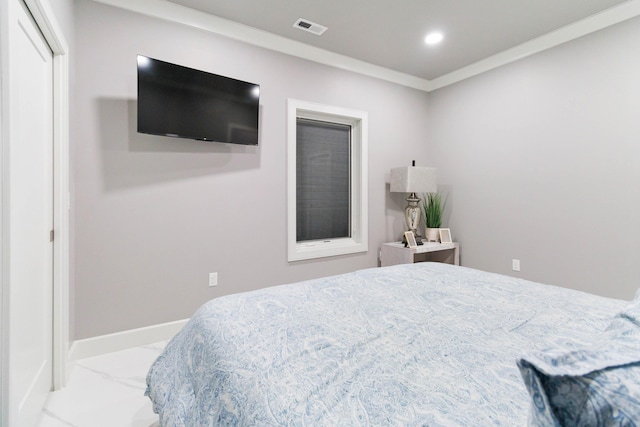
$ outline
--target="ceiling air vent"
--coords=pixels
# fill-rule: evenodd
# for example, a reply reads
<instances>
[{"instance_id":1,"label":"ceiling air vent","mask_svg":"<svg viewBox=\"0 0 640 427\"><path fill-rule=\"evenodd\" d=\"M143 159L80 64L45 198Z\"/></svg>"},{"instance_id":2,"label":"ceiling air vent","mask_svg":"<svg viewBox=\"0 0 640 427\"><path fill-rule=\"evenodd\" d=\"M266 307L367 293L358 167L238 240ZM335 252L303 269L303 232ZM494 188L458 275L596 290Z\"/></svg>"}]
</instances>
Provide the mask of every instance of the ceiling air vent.
<instances>
[{"instance_id":1,"label":"ceiling air vent","mask_svg":"<svg viewBox=\"0 0 640 427\"><path fill-rule=\"evenodd\" d=\"M321 25L308 20L306 19L300 18L294 23L294 27L305 31L310 32L316 35L322 35L327 29L327 27Z\"/></svg>"}]
</instances>

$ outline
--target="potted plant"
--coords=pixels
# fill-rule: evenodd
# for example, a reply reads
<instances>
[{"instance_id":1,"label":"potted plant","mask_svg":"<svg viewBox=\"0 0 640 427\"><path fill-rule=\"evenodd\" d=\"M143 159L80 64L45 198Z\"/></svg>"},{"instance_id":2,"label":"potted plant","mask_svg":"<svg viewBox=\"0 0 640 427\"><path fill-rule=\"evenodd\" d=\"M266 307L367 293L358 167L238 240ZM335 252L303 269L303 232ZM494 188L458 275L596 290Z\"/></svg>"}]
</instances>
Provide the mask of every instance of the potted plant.
<instances>
[{"instance_id":1,"label":"potted plant","mask_svg":"<svg viewBox=\"0 0 640 427\"><path fill-rule=\"evenodd\" d=\"M427 193L423 199L423 205L426 229L425 227L425 237L428 242L437 242L440 240L439 235L439 229L442 224L442 217L444 206L440 193Z\"/></svg>"}]
</instances>

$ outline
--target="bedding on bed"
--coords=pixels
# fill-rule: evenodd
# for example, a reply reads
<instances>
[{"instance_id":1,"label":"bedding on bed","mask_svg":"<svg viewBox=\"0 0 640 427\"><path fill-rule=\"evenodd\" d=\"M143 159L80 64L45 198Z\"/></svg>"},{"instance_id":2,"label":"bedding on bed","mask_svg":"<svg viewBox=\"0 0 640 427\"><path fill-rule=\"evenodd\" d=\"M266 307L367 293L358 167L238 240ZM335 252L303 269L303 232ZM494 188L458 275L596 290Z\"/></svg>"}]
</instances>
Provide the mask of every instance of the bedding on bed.
<instances>
[{"instance_id":1,"label":"bedding on bed","mask_svg":"<svg viewBox=\"0 0 640 427\"><path fill-rule=\"evenodd\" d=\"M530 398L516 362L520 356L553 347L580 349L606 330L614 316L626 306L627 302L441 263L419 263L367 270L217 298L203 305L153 364L147 376L147 392L163 426L486 426L490 425L519 426L527 424Z\"/></svg>"},{"instance_id":2,"label":"bedding on bed","mask_svg":"<svg viewBox=\"0 0 640 427\"><path fill-rule=\"evenodd\" d=\"M605 331L594 337L591 343L574 349L551 348L525 355L517 362L531 397L530 425L539 426L625 426L630 427L640 425L640 290L634 301L614 317Z\"/></svg>"}]
</instances>

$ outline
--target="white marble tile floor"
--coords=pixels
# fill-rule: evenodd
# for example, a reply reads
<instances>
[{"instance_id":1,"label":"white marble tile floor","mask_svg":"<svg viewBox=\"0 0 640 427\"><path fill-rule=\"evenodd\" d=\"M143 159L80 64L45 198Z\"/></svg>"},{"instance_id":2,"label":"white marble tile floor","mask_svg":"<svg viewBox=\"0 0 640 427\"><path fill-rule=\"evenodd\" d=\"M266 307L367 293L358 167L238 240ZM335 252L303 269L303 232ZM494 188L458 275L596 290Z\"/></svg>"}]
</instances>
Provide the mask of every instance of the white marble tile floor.
<instances>
[{"instance_id":1,"label":"white marble tile floor","mask_svg":"<svg viewBox=\"0 0 640 427\"><path fill-rule=\"evenodd\" d=\"M144 394L146 387L146 374L151 364L158 356L167 342L153 344L116 352L77 361L66 387L62 390L50 393L37 427L159 427L158 416L153 413L151 401Z\"/></svg>"}]
</instances>

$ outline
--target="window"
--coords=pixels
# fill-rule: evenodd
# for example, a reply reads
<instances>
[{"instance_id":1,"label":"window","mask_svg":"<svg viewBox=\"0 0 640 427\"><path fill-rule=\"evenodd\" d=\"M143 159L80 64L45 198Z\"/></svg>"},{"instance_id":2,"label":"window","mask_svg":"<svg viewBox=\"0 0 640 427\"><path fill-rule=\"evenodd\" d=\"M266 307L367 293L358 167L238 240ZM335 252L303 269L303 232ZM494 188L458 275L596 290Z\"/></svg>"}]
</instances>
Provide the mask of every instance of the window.
<instances>
[{"instance_id":1,"label":"window","mask_svg":"<svg viewBox=\"0 0 640 427\"><path fill-rule=\"evenodd\" d=\"M367 209L367 113L294 100L289 100L288 109L288 260L292 261L361 252L366 252L368 248Z\"/></svg>"},{"instance_id":2,"label":"window","mask_svg":"<svg viewBox=\"0 0 640 427\"><path fill-rule=\"evenodd\" d=\"M297 117L296 126L296 242L351 237L350 222L350 168L351 152L350 148L351 126L301 118Z\"/></svg>"}]
</instances>

